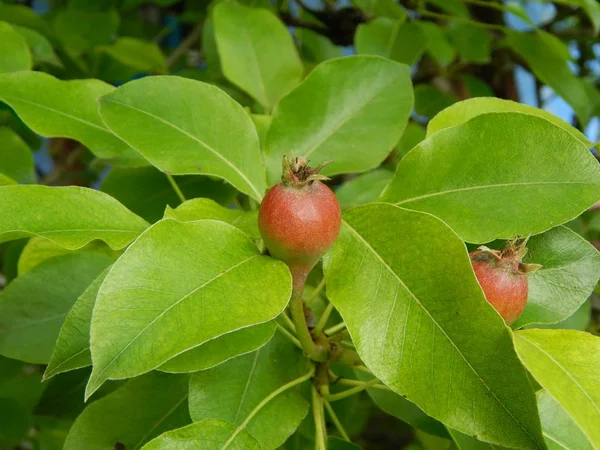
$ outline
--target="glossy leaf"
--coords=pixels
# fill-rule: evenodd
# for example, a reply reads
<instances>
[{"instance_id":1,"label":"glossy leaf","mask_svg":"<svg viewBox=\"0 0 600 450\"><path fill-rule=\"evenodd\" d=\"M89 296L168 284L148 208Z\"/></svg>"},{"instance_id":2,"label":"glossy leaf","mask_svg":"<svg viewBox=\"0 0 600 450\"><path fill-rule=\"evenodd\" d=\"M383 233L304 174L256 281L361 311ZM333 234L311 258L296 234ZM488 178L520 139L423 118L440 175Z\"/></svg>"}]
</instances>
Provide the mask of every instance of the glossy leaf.
<instances>
[{"instance_id":1,"label":"glossy leaf","mask_svg":"<svg viewBox=\"0 0 600 450\"><path fill-rule=\"evenodd\" d=\"M355 37L355 43L357 54L377 55L409 65L414 64L425 50L427 43L427 37L419 26L412 23L408 23L401 19L397 20L381 17L365 24L361 24L358 28Z\"/></svg>"},{"instance_id":2,"label":"glossy leaf","mask_svg":"<svg viewBox=\"0 0 600 450\"><path fill-rule=\"evenodd\" d=\"M535 379L561 406L586 435L593 447L600 447L600 399L597 387L600 383L600 338L583 332L567 330L553 330L529 329L515 332L515 345L520 358Z\"/></svg>"},{"instance_id":3,"label":"glossy leaf","mask_svg":"<svg viewBox=\"0 0 600 450\"><path fill-rule=\"evenodd\" d=\"M238 426L244 425L244 429L254 436L264 450L273 450L279 447L296 429L308 411L308 404L296 389L287 390L271 400L246 424L246 419L268 396L286 384L302 376L308 371L306 361L301 352L281 334L277 333L269 343L255 352L233 359L212 369L199 372L192 376L190 384L190 413L193 420L197 422L209 419L221 419Z\"/></svg>"},{"instance_id":4,"label":"glossy leaf","mask_svg":"<svg viewBox=\"0 0 600 450\"><path fill-rule=\"evenodd\" d=\"M582 450L593 450L594 448L590 443L586 436L569 415L551 395L547 391L541 390L536 393L543 432L549 450L577 449Z\"/></svg>"},{"instance_id":5,"label":"glossy leaf","mask_svg":"<svg viewBox=\"0 0 600 450\"><path fill-rule=\"evenodd\" d=\"M112 45L99 48L98 51L104 52L114 59L127 66L144 72L151 73L163 74L167 72L166 60L159 46L153 42L130 37L119 37Z\"/></svg>"},{"instance_id":6,"label":"glossy leaf","mask_svg":"<svg viewBox=\"0 0 600 450\"><path fill-rule=\"evenodd\" d=\"M315 68L302 83L281 101L275 109L272 123L268 132L264 151L270 184L277 182L281 174L282 155L294 153L312 160L317 164L333 158L336 162L324 168L322 172L328 175L349 172L362 172L378 166L390 152L401 136L413 106L413 97L408 66L377 57L369 56L357 56L326 61Z\"/></svg>"},{"instance_id":7,"label":"glossy leaf","mask_svg":"<svg viewBox=\"0 0 600 450\"><path fill-rule=\"evenodd\" d=\"M427 136L447 128L464 123L477 116L484 114L495 112L512 112L528 114L538 116L543 118L562 128L571 134L583 144L589 147L592 145L582 132L550 112L512 101L498 98L474 98L459 102L447 108L434 117L427 125Z\"/></svg>"},{"instance_id":8,"label":"glossy leaf","mask_svg":"<svg viewBox=\"0 0 600 450\"><path fill-rule=\"evenodd\" d=\"M408 208L431 213L443 220L467 242L484 243L499 238L511 239L516 235L538 234L575 217L600 199L600 166L588 149L571 134L542 118L518 113L491 113L477 116L466 122L433 134L407 154L399 164L394 178L380 199Z\"/></svg>"},{"instance_id":9,"label":"glossy leaf","mask_svg":"<svg viewBox=\"0 0 600 450\"><path fill-rule=\"evenodd\" d=\"M44 364L49 361L62 324L69 311L77 299L87 287L111 261L107 256L84 253L58 257L41 264L25 274L15 279L0 295L0 354L27 362Z\"/></svg>"},{"instance_id":10,"label":"glossy leaf","mask_svg":"<svg viewBox=\"0 0 600 450\"><path fill-rule=\"evenodd\" d=\"M150 222L155 222L162 218L166 207L170 206L175 207L182 203L166 175L152 166L144 167L126 168L113 167L101 184L101 190L116 199L132 211ZM188 176L175 176L174 179L186 198L203 197L208 197L219 203L226 204L231 203L237 191L230 185L219 179L215 179L204 176L192 175Z\"/></svg>"},{"instance_id":11,"label":"glossy leaf","mask_svg":"<svg viewBox=\"0 0 600 450\"><path fill-rule=\"evenodd\" d=\"M541 269L528 275L529 288L528 301L522 316L515 322L514 327L518 328L524 325L534 323L556 323L569 317L584 303L591 294L600 277L600 253L591 244L574 232L564 226L560 226L540 235L533 237L527 242L531 257L527 262L542 265Z\"/></svg>"},{"instance_id":12,"label":"glossy leaf","mask_svg":"<svg viewBox=\"0 0 600 450\"><path fill-rule=\"evenodd\" d=\"M112 393L90 404L77 419L70 430L63 450L99 449L113 449L119 443L128 450L139 450L147 442L165 431L189 424L190 420L187 409L188 387L188 376L168 375L155 372L129 381Z\"/></svg>"},{"instance_id":13,"label":"glossy leaf","mask_svg":"<svg viewBox=\"0 0 600 450\"><path fill-rule=\"evenodd\" d=\"M104 121L111 130L138 151L155 166L164 172L176 174L206 174L225 179L238 189L259 201L266 187L256 131L249 116L238 103L218 88L198 81L170 76L148 77L130 82L100 100L100 112Z\"/></svg>"},{"instance_id":14,"label":"glossy leaf","mask_svg":"<svg viewBox=\"0 0 600 450\"><path fill-rule=\"evenodd\" d=\"M113 266L99 291L94 309L91 331L91 351L94 368L86 393L90 396L105 380L132 377L152 370L177 355L227 333L271 320L279 315L289 300L291 285L289 270L282 262L260 254L254 243L247 235L230 225L210 220L182 223L169 219L156 223L137 239Z\"/></svg>"},{"instance_id":15,"label":"glossy leaf","mask_svg":"<svg viewBox=\"0 0 600 450\"><path fill-rule=\"evenodd\" d=\"M394 176L392 171L385 169L376 169L372 171L364 173L343 184L336 192L340 205L343 209L376 201L384 189Z\"/></svg>"},{"instance_id":16,"label":"glossy leaf","mask_svg":"<svg viewBox=\"0 0 600 450\"><path fill-rule=\"evenodd\" d=\"M295 87L302 77L303 67L294 45L292 38L285 26L272 12L262 8L251 8L230 0L218 4L213 11L213 19L216 41L223 73L230 81L252 96L268 110L272 109L281 97Z\"/></svg>"},{"instance_id":17,"label":"glossy leaf","mask_svg":"<svg viewBox=\"0 0 600 450\"><path fill-rule=\"evenodd\" d=\"M586 89L584 81L576 76L571 70L566 61L549 45L542 32L532 33L522 33L510 32L508 36L507 43L514 51L526 61L533 72L542 82L548 85L567 102L573 107L579 120L586 124L593 114L594 109L600 100L600 92L596 89L590 91Z\"/></svg>"},{"instance_id":18,"label":"glossy leaf","mask_svg":"<svg viewBox=\"0 0 600 450\"><path fill-rule=\"evenodd\" d=\"M186 427L166 432L143 447L143 450L254 450L261 450L261 446L251 434L244 430L240 430L233 425L225 421L213 419L195 423Z\"/></svg>"},{"instance_id":19,"label":"glossy leaf","mask_svg":"<svg viewBox=\"0 0 600 450\"><path fill-rule=\"evenodd\" d=\"M544 448L534 395L524 370L514 352L511 336L500 317L486 301L473 273L467 252L461 239L440 220L428 214L413 212L387 204L371 204L351 209L344 214L344 223L338 240L324 261L327 294L343 318L361 359L374 374L395 392L404 395L429 415L462 432L478 435L481 439L510 447L529 448Z\"/></svg>"},{"instance_id":20,"label":"glossy leaf","mask_svg":"<svg viewBox=\"0 0 600 450\"><path fill-rule=\"evenodd\" d=\"M98 112L97 98L114 90L112 86L98 80L81 80L63 81L41 72L21 72L0 75L0 100L8 104L33 131L45 137L64 137L77 140L87 147L98 157L105 158L121 157L134 160L141 157L107 129Z\"/></svg>"},{"instance_id":21,"label":"glossy leaf","mask_svg":"<svg viewBox=\"0 0 600 450\"><path fill-rule=\"evenodd\" d=\"M182 222L193 221L205 219L209 219L216 220L228 223L240 229L252 237L260 238L257 219L258 211L252 211L248 212L243 210L226 208L207 198L195 198L185 202L174 209L167 207L164 216L166 218L172 218Z\"/></svg>"},{"instance_id":22,"label":"glossy leaf","mask_svg":"<svg viewBox=\"0 0 600 450\"><path fill-rule=\"evenodd\" d=\"M266 344L274 335L276 327L273 321L234 331L209 341L201 345L176 356L160 366L158 370L174 373L186 373L209 369L240 355L252 352Z\"/></svg>"},{"instance_id":23,"label":"glossy leaf","mask_svg":"<svg viewBox=\"0 0 600 450\"><path fill-rule=\"evenodd\" d=\"M0 216L3 220L0 224L0 243L34 235L43 237L68 249L78 249L96 239L104 241L113 249L123 248L139 235L148 225L145 221L131 212L111 197L95 190L78 187L50 187L34 185L24 186L9 186L0 187Z\"/></svg>"},{"instance_id":24,"label":"glossy leaf","mask_svg":"<svg viewBox=\"0 0 600 450\"><path fill-rule=\"evenodd\" d=\"M44 374L44 379L48 379L57 374L91 365L90 344L90 326L97 293L110 268L108 267L94 279L78 298L69 312L61 328L50 360Z\"/></svg>"},{"instance_id":25,"label":"glossy leaf","mask_svg":"<svg viewBox=\"0 0 600 450\"><path fill-rule=\"evenodd\" d=\"M4 175L20 183L36 183L34 162L32 153L27 144L11 129L7 127L0 127L0 172Z\"/></svg>"},{"instance_id":26,"label":"glossy leaf","mask_svg":"<svg viewBox=\"0 0 600 450\"><path fill-rule=\"evenodd\" d=\"M48 63L58 67L62 67L62 63L56 54L49 40L42 34L30 28L13 25L13 28L24 37L26 42L29 47L35 62L38 63Z\"/></svg>"},{"instance_id":27,"label":"glossy leaf","mask_svg":"<svg viewBox=\"0 0 600 450\"><path fill-rule=\"evenodd\" d=\"M25 38L7 22L0 21L0 42L2 42L0 49L0 73L23 71L30 70L32 66L32 57Z\"/></svg>"},{"instance_id":28,"label":"glossy leaf","mask_svg":"<svg viewBox=\"0 0 600 450\"><path fill-rule=\"evenodd\" d=\"M502 447L485 442L483 442L473 437L452 429L448 427L448 431L452 438L456 446L460 450L500 450L504 447Z\"/></svg>"}]
</instances>

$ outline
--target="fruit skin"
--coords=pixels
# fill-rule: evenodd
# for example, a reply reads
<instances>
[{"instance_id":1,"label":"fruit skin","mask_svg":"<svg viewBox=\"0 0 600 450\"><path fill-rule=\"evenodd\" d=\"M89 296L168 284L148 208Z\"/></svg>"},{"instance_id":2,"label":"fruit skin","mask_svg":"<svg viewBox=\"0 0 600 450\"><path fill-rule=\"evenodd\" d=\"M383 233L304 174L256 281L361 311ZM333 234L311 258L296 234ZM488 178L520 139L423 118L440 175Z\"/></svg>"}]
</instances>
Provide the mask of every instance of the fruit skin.
<instances>
[{"instance_id":1,"label":"fruit skin","mask_svg":"<svg viewBox=\"0 0 600 450\"><path fill-rule=\"evenodd\" d=\"M258 225L266 247L272 256L285 262L291 270L294 280L294 291L301 289L308 274L318 261L337 239L341 223L341 210L335 194L317 178L325 178L316 174L320 168L308 169L304 160L295 157L295 163L284 160L284 170L283 181L270 189L263 200L259 211Z\"/></svg>"},{"instance_id":2,"label":"fruit skin","mask_svg":"<svg viewBox=\"0 0 600 450\"><path fill-rule=\"evenodd\" d=\"M540 266L536 264L525 264L521 262L527 251L524 243L517 247L514 240L502 251L491 250L485 247L481 247L476 251L469 254L474 272L487 300L498 312L509 326L513 323L522 315L526 305L528 296L528 274L538 269Z\"/></svg>"}]
</instances>

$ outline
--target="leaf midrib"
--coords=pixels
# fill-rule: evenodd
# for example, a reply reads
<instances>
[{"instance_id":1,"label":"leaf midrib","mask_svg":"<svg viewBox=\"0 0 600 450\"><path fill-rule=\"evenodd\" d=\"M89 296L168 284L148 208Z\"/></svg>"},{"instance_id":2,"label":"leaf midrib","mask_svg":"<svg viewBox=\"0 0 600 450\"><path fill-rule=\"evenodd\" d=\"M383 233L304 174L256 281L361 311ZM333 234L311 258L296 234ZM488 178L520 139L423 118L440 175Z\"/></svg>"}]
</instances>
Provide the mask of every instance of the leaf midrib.
<instances>
[{"instance_id":1,"label":"leaf midrib","mask_svg":"<svg viewBox=\"0 0 600 450\"><path fill-rule=\"evenodd\" d=\"M477 190L503 188L521 186L530 186L553 185L581 185L600 186L600 183L584 182L519 182L517 183L502 183L489 185L471 186L462 188L450 189L436 192L406 199L393 203L397 206L433 197L452 194L459 192L465 192Z\"/></svg>"},{"instance_id":2,"label":"leaf midrib","mask_svg":"<svg viewBox=\"0 0 600 450\"><path fill-rule=\"evenodd\" d=\"M348 228L373 254L390 273L394 276L407 292L417 303L429 317L433 323L442 333L456 350L466 364L486 388L498 403L541 450L544 448L538 442L529 432L514 416L511 412L500 400L482 377L478 373L470 363L454 342L426 308L405 284L402 280L374 249L348 222L344 220L343 222Z\"/></svg>"},{"instance_id":3,"label":"leaf midrib","mask_svg":"<svg viewBox=\"0 0 600 450\"><path fill-rule=\"evenodd\" d=\"M107 103L114 103L146 115L172 128L196 142L211 152L235 171L247 184L257 196L258 200L262 198L262 196L255 185L254 185L242 171L229 160L222 155L215 149L199 138L174 124L162 118L144 110L125 103L104 97L103 100ZM129 145L133 148L135 146Z\"/></svg>"},{"instance_id":4,"label":"leaf midrib","mask_svg":"<svg viewBox=\"0 0 600 450\"><path fill-rule=\"evenodd\" d=\"M183 296L159 314L135 335L113 358L98 374L93 377L94 381L100 378L102 374L108 370L116 360L118 358L151 326L168 312L187 298L216 280L224 276L233 270L253 259L261 256L260 254L256 254L244 259L226 270L213 277ZM92 378L90 378L90 383L92 383Z\"/></svg>"}]
</instances>

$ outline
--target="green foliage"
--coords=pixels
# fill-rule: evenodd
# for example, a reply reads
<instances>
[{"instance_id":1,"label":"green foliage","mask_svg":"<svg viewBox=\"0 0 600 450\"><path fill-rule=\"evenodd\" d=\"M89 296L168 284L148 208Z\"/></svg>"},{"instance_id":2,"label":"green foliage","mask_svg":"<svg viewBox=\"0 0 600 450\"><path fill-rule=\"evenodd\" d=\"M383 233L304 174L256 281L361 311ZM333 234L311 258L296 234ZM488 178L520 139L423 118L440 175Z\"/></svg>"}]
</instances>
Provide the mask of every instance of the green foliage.
<instances>
[{"instance_id":1,"label":"green foliage","mask_svg":"<svg viewBox=\"0 0 600 450\"><path fill-rule=\"evenodd\" d=\"M594 0L545 0L543 18L524 2L467 0L354 0L350 1L216 0L205 2L165 0L57 0L41 15L38 2L0 1L0 449L69 450L337 450L376 449L447 450L550 449L589 450L600 448L600 317L598 310L600 265L600 169L594 123L600 113L597 38L600 28L600 4ZM313 271L271 258L259 231L260 201L281 178L283 156L306 158L334 193L343 212L339 237ZM496 250L519 238L528 242L525 263L542 266L527 274L527 305L510 328L485 298L468 254L482 244ZM318 219L321 209L296 205L314 185L287 193L290 202L274 211L272 228ZM535 77L534 107L522 104L522 69ZM297 228L284 236L306 250L321 237ZM574 110L554 115L558 96ZM517 30L510 19L520 18L526 31ZM299 179L316 174L297 172Z\"/></svg>"}]
</instances>

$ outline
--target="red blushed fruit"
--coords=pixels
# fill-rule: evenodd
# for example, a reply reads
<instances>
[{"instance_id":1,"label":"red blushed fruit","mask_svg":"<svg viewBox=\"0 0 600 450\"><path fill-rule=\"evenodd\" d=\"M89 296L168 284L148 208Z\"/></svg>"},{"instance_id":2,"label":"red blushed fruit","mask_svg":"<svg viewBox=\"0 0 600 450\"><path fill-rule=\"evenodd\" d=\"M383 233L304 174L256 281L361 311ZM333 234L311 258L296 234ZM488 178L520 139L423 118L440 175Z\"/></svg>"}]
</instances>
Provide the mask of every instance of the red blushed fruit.
<instances>
[{"instance_id":1,"label":"red blushed fruit","mask_svg":"<svg viewBox=\"0 0 600 450\"><path fill-rule=\"evenodd\" d=\"M520 316L525 308L528 296L528 281L527 274L539 268L538 264L522 264L522 258L527 254L526 241L519 246L515 245L516 241L508 242L505 249L501 251L493 250L481 246L477 251L470 253L471 262L477 279L484 293L487 300L498 312L503 318L507 325L514 323Z\"/></svg>"},{"instance_id":2,"label":"red blushed fruit","mask_svg":"<svg viewBox=\"0 0 600 450\"><path fill-rule=\"evenodd\" d=\"M289 266L293 276L295 288L300 289L303 285L307 274L335 241L339 233L341 221L341 210L335 194L319 180L327 178L317 174L321 167L310 169L303 158L284 158L283 181L270 189L263 200L259 212L258 225L266 247L272 256L283 261Z\"/></svg>"}]
</instances>

